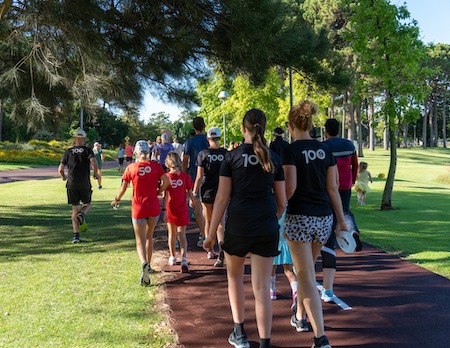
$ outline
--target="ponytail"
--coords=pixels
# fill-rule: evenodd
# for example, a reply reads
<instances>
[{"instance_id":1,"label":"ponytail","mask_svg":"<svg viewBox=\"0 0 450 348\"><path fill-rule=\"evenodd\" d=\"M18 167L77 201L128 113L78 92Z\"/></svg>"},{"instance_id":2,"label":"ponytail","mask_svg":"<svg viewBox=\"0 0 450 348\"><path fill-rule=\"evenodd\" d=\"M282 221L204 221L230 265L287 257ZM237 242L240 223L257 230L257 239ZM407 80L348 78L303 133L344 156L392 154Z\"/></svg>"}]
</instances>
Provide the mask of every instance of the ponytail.
<instances>
[{"instance_id":1,"label":"ponytail","mask_svg":"<svg viewBox=\"0 0 450 348\"><path fill-rule=\"evenodd\" d=\"M243 122L244 126L249 132L253 134L252 140L253 144L253 150L255 154L258 158L261 164L264 171L270 173L275 173L275 166L272 160L270 151L266 144L266 140L264 136L266 121L266 116L261 110L257 109L251 109L245 114Z\"/></svg>"}]
</instances>

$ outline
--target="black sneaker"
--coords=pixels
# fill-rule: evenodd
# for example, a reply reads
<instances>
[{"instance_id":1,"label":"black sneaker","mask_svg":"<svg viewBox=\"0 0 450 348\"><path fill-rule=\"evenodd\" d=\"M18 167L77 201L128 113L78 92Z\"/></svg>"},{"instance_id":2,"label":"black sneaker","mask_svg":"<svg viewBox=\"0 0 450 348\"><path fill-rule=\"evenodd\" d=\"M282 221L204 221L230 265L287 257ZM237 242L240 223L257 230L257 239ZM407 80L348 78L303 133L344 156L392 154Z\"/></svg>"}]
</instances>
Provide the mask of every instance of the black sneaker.
<instances>
[{"instance_id":1,"label":"black sneaker","mask_svg":"<svg viewBox=\"0 0 450 348\"><path fill-rule=\"evenodd\" d=\"M355 251L358 252L362 250L362 242L361 244L359 233L355 232L352 232L352 235L356 243L356 246Z\"/></svg>"},{"instance_id":2,"label":"black sneaker","mask_svg":"<svg viewBox=\"0 0 450 348\"><path fill-rule=\"evenodd\" d=\"M214 267L223 267L224 265L224 259L219 256L214 264Z\"/></svg>"},{"instance_id":3,"label":"black sneaker","mask_svg":"<svg viewBox=\"0 0 450 348\"><path fill-rule=\"evenodd\" d=\"M293 316L292 314L291 320L290 322L293 327L295 327L297 332L309 332L310 330L309 324L306 319L297 320L295 313Z\"/></svg>"},{"instance_id":4,"label":"black sneaker","mask_svg":"<svg viewBox=\"0 0 450 348\"><path fill-rule=\"evenodd\" d=\"M150 284L150 269L151 271L150 265L146 262L142 264L142 268L141 283L142 286L149 286Z\"/></svg>"},{"instance_id":5,"label":"black sneaker","mask_svg":"<svg viewBox=\"0 0 450 348\"><path fill-rule=\"evenodd\" d=\"M78 233L74 233L72 239L72 243L80 243L80 237Z\"/></svg>"},{"instance_id":6,"label":"black sneaker","mask_svg":"<svg viewBox=\"0 0 450 348\"><path fill-rule=\"evenodd\" d=\"M250 348L250 345L247 339L246 335L238 336L236 336L234 330L230 335L228 339L228 342L232 345L237 348Z\"/></svg>"},{"instance_id":7,"label":"black sneaker","mask_svg":"<svg viewBox=\"0 0 450 348\"><path fill-rule=\"evenodd\" d=\"M314 343L313 344L311 348L332 348L330 344L329 343L327 336L324 335L318 338L314 337L313 340Z\"/></svg>"}]
</instances>

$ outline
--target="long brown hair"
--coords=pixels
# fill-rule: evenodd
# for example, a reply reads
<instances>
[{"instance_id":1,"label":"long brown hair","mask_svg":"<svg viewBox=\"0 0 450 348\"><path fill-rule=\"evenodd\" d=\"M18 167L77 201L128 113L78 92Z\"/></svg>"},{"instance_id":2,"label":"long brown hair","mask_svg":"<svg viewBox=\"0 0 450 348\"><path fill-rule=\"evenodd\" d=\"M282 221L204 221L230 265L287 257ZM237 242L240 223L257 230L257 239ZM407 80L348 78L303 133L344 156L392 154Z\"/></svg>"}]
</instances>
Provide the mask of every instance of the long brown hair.
<instances>
[{"instance_id":1,"label":"long brown hair","mask_svg":"<svg viewBox=\"0 0 450 348\"><path fill-rule=\"evenodd\" d=\"M266 125L266 117L263 111L256 109L250 109L245 115L243 119L243 125L246 129L252 136L253 150L255 154L258 158L265 172L274 173L275 167L271 158L271 154L269 149L266 144L266 140L264 136Z\"/></svg>"}]
</instances>

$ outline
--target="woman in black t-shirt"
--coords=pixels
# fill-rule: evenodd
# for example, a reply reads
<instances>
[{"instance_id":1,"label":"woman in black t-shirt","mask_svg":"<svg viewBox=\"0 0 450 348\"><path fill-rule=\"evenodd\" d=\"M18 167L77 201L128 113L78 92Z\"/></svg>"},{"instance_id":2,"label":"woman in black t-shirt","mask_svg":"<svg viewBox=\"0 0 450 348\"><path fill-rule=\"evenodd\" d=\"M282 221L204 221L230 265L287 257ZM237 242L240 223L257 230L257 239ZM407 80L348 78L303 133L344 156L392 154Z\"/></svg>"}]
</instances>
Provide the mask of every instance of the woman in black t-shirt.
<instances>
[{"instance_id":1,"label":"woman in black t-shirt","mask_svg":"<svg viewBox=\"0 0 450 348\"><path fill-rule=\"evenodd\" d=\"M264 135L266 123L266 118L262 110L252 109L244 116L242 127L244 143L227 154L221 167L218 191L216 197L208 237L204 243L205 250L211 250L215 242L215 232L228 205L223 247L227 266L228 292L234 324L234 329L227 341L236 347L250 347L243 325L244 321L245 296L244 291L244 269L245 257L249 252L252 272L251 278L255 301L256 318L261 348L269 348L272 322L272 304L270 298L270 282L273 259L278 253L278 220L286 206L285 183L280 158L266 146Z\"/></svg>"},{"instance_id":2,"label":"woman in black t-shirt","mask_svg":"<svg viewBox=\"0 0 450 348\"><path fill-rule=\"evenodd\" d=\"M288 204L285 222L284 235L288 242L299 284L297 313L292 316L291 323L296 328L300 327L302 302L306 310L314 331L314 348L331 348L325 335L321 299L316 287L315 264L323 245L331 234L333 218L332 207L338 220L336 232L346 229L340 196L338 190L337 170L335 160L328 146L310 137L310 131L312 127L312 117L317 113L317 106L309 101L302 101L290 110L288 126L290 133L295 141L282 151L283 167L286 178L286 193L288 200Z\"/></svg>"}]
</instances>

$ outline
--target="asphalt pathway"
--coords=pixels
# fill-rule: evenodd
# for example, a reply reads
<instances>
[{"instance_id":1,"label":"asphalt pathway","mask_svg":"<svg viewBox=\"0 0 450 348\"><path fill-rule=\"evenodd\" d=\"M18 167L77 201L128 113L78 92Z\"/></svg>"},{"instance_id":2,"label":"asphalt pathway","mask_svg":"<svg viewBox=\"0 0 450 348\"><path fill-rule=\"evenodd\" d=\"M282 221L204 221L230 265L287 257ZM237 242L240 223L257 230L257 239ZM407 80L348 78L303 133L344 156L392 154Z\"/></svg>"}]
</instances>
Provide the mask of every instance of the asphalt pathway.
<instances>
[{"instance_id":1,"label":"asphalt pathway","mask_svg":"<svg viewBox=\"0 0 450 348\"><path fill-rule=\"evenodd\" d=\"M335 282L335 294L352 308L346 311L332 302L323 305L326 330L333 347L374 348L407 348L450 347L450 280L428 271L397 256L388 254L365 244L362 252L347 255L338 250L338 269ZM232 322L227 293L226 269L213 267L214 260L207 260L205 251L196 246L199 231L192 223L188 229L190 274L179 274L179 266L164 266L164 271L173 273L174 277L166 283L168 304L171 306L175 329L179 337L180 347L191 348L215 348L232 347L226 342L232 327ZM311 347L312 333L297 333L290 324L291 302L289 285L280 267L277 278L278 299L273 302L272 348ZM57 166L40 168L0 171L0 183L57 177ZM252 348L257 348L259 341L255 322L254 303L250 283L250 268L247 261L245 280L246 296L246 329ZM160 230L157 248L167 248L165 232ZM106 162L105 168L117 167L117 162ZM321 281L321 269L317 268L317 279Z\"/></svg>"}]
</instances>

